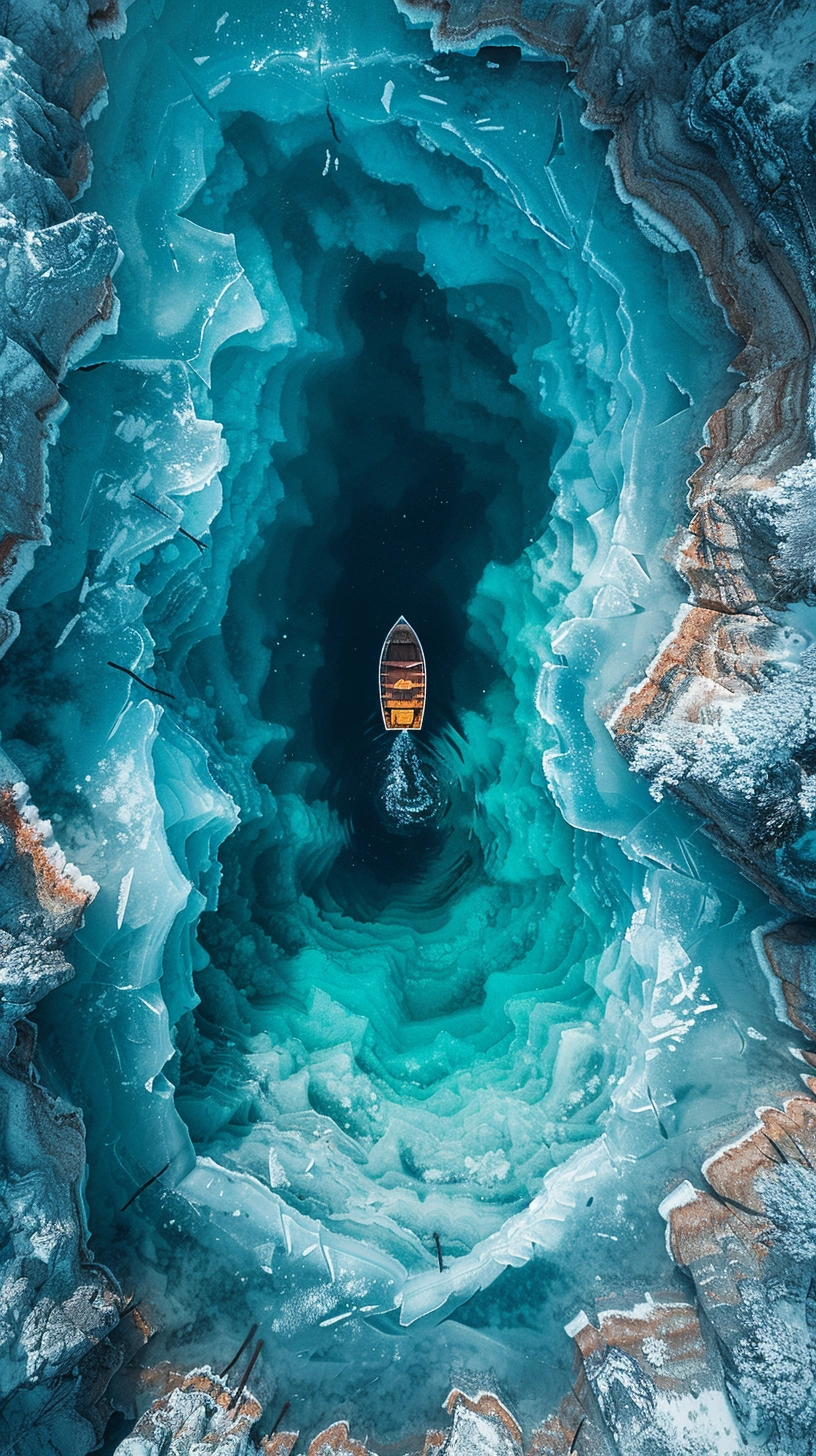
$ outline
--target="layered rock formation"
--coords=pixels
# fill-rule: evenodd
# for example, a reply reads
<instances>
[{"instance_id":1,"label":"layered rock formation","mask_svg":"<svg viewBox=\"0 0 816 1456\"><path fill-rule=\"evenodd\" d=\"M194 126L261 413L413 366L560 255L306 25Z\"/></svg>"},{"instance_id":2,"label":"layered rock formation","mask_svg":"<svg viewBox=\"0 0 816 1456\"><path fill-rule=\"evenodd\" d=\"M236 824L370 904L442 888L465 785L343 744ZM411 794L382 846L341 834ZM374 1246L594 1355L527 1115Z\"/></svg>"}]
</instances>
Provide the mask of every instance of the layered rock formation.
<instances>
[{"instance_id":1,"label":"layered rock formation","mask_svg":"<svg viewBox=\"0 0 816 1456\"><path fill-rule=\"evenodd\" d=\"M261 1414L261 1407L253 1397L232 1389L209 1368L191 1371L185 1378L170 1379L168 1392L155 1401L136 1424L131 1435L117 1447L117 1456L197 1456L214 1450L229 1456L246 1456L259 1449L266 1456L288 1456L294 1442L291 1436L287 1447L283 1432L277 1439L261 1440L260 1448L251 1437Z\"/></svg>"},{"instance_id":2,"label":"layered rock formation","mask_svg":"<svg viewBox=\"0 0 816 1456\"><path fill-rule=\"evenodd\" d=\"M596 1325L582 1311L568 1328L577 1346L577 1378L573 1394L534 1438L531 1449L557 1456L573 1451L665 1456L686 1451L716 1456L744 1449L746 1438L771 1452L811 1452L814 1447L812 1295L816 1250L811 1234L813 1200L816 1195L816 1103L810 1095L789 1099L783 1108L762 1108L757 1126L704 1165L706 1187L698 1190L687 1181L677 1186L661 1205L670 1253L693 1283L696 1304L687 1303L676 1295L647 1294L636 1306L613 1308L600 1304Z\"/></svg>"}]
</instances>

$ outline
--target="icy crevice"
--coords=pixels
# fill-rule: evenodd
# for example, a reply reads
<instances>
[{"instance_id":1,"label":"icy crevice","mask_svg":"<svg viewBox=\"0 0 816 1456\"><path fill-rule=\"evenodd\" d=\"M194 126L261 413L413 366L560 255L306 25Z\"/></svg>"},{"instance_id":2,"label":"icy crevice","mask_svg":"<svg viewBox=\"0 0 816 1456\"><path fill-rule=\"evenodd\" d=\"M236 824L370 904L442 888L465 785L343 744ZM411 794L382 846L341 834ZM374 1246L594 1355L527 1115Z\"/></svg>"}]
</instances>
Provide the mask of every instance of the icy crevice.
<instances>
[{"instance_id":1,"label":"icy crevice","mask_svg":"<svg viewBox=\"0 0 816 1456\"><path fill-rule=\"evenodd\" d=\"M92 1159L89 1198L96 1245L136 1282L162 1331L147 1359L228 1360L253 1322L263 1320L269 1345L252 1378L268 1398L276 1379L299 1390L312 1429L336 1409L402 1432L428 1421L453 1368L498 1372L538 1421L527 1359L563 1385L569 1354L559 1328L599 1277L618 1278L624 1250L659 1271L665 1264L653 1211L668 1172L777 1079L785 1049L752 976L750 929L768 920L768 903L718 862L681 811L654 803L617 754L596 713L641 672L670 629L678 594L662 555L705 418L722 399L729 348L688 257L655 251L630 229L560 68L525 64L512 52L442 69L421 35L409 42L395 17L338 14L319 37L287 32L283 18L201 10L191 31L183 7L167 6L160 20L140 5L112 63L113 107L97 127L97 184L124 251L121 332L101 345L94 368L73 373L54 482L49 563L17 593L25 637L8 663L2 727L70 855L101 887L75 944L76 977L42 1012L43 1064L86 1110ZM310 445L299 410L317 381L354 353L342 331L332 257L355 255L422 269L513 366L512 388L554 422L556 459L549 490L528 472L531 538L486 567L469 593L468 652L481 652L497 681L487 711L468 701L450 752L478 765L484 841L495 858L488 899L524 892L530 924L548 925L540 885L559 880L563 918L577 936L552 963L555 984L568 964L575 983L561 1030L519 1022L518 1048L548 1124L516 1141L533 1159L508 1211L495 1172L524 1160L492 1130L476 1153L462 1204L385 1160L387 1215L359 1171L369 1150L341 1124L370 1007L348 1007L348 985L260 1024L285 959L269 964L231 852L241 843L278 921L321 937L326 960L338 943L374 955L344 883L322 896L343 832L300 708L287 717L268 682L279 663L295 703L308 702L311 677L273 613L266 621L252 599L264 567L288 586L286 507L339 517L332 493L292 479ZM467 439L471 384L434 371L424 346L424 407L435 433ZM284 199L302 187L316 240L298 250L274 234L281 201L265 178L288 159ZM232 1441L218 1392L203 1389L158 1413L156 1443L186 1417ZM668 1441L701 1408L687 1395L660 1404ZM456 1420L450 1446L504 1435L468 1414ZM481 1137L497 1105L486 1055L485 1096L465 1137ZM440 1274L431 1236L443 1216L456 1250ZM398 1349L406 1397L397 1416L390 1381ZM239 137L238 114L262 118L261 138ZM93 1025L78 1056L64 1027ZM725 1064L713 1094L704 1068L716 1057ZM195 932L206 906L209 959ZM454 1066L440 1090L468 1089ZM535 433L517 400L507 418ZM305 1144L329 1134L310 1168ZM327 1111L309 1101L321 1073ZM605 1389L624 1388L610 1362Z\"/></svg>"}]
</instances>

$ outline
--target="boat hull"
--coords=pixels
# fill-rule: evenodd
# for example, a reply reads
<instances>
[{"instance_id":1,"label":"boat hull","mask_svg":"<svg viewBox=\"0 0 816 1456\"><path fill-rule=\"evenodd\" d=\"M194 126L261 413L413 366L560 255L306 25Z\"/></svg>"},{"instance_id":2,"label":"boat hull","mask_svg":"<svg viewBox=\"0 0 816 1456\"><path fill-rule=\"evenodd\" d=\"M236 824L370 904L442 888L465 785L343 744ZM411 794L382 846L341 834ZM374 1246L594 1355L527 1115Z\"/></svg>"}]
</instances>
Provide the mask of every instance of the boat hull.
<instances>
[{"instance_id":1,"label":"boat hull","mask_svg":"<svg viewBox=\"0 0 816 1456\"><path fill-rule=\"evenodd\" d=\"M424 653L418 637L405 618L400 618L387 635L380 655L379 678L381 711L386 731L418 731L422 728L426 698L426 669Z\"/></svg>"}]
</instances>

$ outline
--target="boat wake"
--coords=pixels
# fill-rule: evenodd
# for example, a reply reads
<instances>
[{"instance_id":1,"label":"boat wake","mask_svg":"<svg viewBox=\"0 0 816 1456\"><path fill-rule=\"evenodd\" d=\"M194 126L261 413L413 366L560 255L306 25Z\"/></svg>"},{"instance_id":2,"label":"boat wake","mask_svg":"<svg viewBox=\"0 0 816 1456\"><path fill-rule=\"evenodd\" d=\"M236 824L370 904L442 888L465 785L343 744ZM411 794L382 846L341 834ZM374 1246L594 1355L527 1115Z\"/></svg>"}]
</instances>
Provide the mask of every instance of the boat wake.
<instances>
[{"instance_id":1,"label":"boat wake","mask_svg":"<svg viewBox=\"0 0 816 1456\"><path fill-rule=\"evenodd\" d=\"M438 780L432 770L422 762L412 735L408 730L396 735L386 760L381 802L386 818L392 826L402 830L427 825L436 817L440 807L440 794Z\"/></svg>"}]
</instances>

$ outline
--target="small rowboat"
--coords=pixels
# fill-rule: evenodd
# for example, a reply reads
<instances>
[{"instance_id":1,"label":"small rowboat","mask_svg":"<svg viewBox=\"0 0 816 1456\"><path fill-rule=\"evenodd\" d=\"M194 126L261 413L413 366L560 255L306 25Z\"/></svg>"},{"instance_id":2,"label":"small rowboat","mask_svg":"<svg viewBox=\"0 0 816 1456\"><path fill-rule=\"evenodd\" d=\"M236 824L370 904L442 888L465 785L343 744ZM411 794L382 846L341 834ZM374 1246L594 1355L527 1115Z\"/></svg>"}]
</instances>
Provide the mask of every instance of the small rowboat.
<instances>
[{"instance_id":1,"label":"small rowboat","mask_svg":"<svg viewBox=\"0 0 816 1456\"><path fill-rule=\"evenodd\" d=\"M380 657L380 699L384 725L387 731L419 730L422 725L426 694L426 670L423 649L416 634L404 617L400 617L386 637Z\"/></svg>"}]
</instances>

